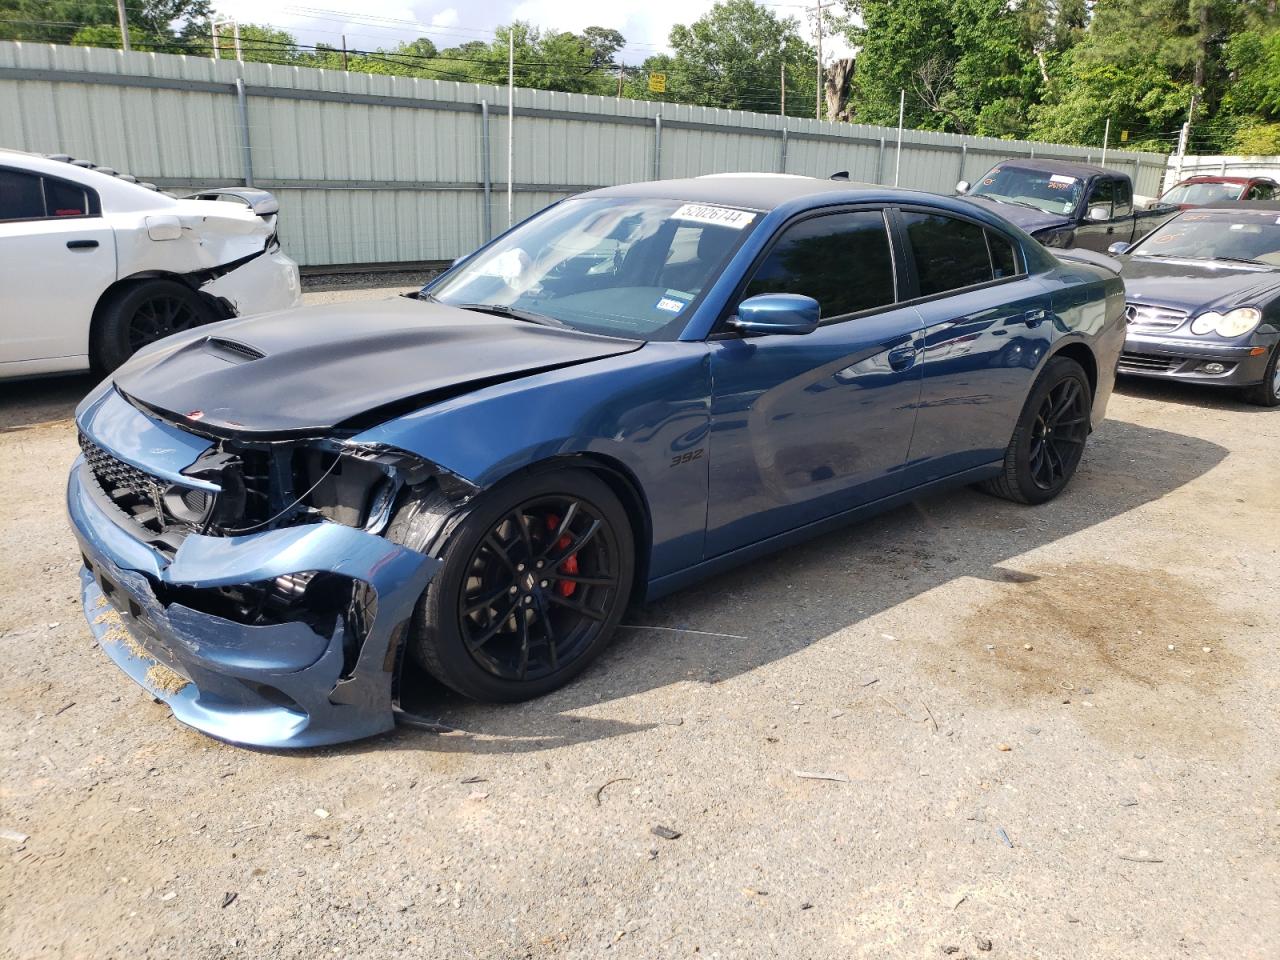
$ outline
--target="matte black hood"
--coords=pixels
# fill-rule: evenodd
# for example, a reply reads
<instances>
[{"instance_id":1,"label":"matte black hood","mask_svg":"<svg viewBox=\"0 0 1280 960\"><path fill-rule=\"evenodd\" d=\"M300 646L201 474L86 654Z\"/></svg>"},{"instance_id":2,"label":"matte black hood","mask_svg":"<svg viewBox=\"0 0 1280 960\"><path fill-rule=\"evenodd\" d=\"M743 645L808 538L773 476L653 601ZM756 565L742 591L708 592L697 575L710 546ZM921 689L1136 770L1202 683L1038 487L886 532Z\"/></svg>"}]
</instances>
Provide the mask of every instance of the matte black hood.
<instances>
[{"instance_id":1,"label":"matte black hood","mask_svg":"<svg viewBox=\"0 0 1280 960\"><path fill-rule=\"evenodd\" d=\"M292 435L321 432L351 421L365 425L414 405L501 380L634 351L643 343L553 328L414 299L396 298L378 302L307 307L209 325L168 339L134 357L117 371L113 381L122 393L151 408L221 431Z\"/></svg>"},{"instance_id":2,"label":"matte black hood","mask_svg":"<svg viewBox=\"0 0 1280 960\"><path fill-rule=\"evenodd\" d=\"M1142 256L1121 256L1121 274L1125 282L1127 299L1155 306L1164 306L1194 313L1211 307L1221 312L1243 305L1260 306L1280 294L1280 269L1256 267L1228 262Z\"/></svg>"},{"instance_id":3,"label":"matte black hood","mask_svg":"<svg viewBox=\"0 0 1280 960\"><path fill-rule=\"evenodd\" d=\"M1034 235L1038 232L1072 226L1072 221L1067 217L1016 204L1004 203L977 196L964 196L962 199L980 206L1014 224L1030 235Z\"/></svg>"}]
</instances>

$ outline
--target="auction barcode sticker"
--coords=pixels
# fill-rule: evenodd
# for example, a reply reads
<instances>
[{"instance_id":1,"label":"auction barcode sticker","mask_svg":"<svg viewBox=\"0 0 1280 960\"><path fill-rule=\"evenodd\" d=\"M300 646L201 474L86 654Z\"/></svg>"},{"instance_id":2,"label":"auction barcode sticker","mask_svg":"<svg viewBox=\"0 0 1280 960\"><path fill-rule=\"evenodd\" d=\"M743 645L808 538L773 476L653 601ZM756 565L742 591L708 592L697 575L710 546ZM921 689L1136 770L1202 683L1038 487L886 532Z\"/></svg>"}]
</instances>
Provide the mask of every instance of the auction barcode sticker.
<instances>
[{"instance_id":1,"label":"auction barcode sticker","mask_svg":"<svg viewBox=\"0 0 1280 960\"><path fill-rule=\"evenodd\" d=\"M1077 178L1055 174L1050 176L1050 182L1057 184L1070 185L1077 182Z\"/></svg>"},{"instance_id":2,"label":"auction barcode sticker","mask_svg":"<svg viewBox=\"0 0 1280 960\"><path fill-rule=\"evenodd\" d=\"M754 221L755 213L717 206L687 203L678 208L672 216L673 219L697 222L728 227L735 229L742 229Z\"/></svg>"}]
</instances>

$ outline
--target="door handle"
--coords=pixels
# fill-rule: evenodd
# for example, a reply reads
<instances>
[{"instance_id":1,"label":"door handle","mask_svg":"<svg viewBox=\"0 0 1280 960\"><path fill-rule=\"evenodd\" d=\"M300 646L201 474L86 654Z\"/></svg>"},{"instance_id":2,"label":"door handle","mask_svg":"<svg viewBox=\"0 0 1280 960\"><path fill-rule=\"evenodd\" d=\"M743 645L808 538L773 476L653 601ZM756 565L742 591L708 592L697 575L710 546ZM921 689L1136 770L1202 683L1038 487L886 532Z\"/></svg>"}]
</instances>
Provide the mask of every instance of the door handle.
<instances>
[{"instance_id":1,"label":"door handle","mask_svg":"<svg viewBox=\"0 0 1280 960\"><path fill-rule=\"evenodd\" d=\"M1046 318L1047 312L1043 309L1038 308L1026 312L1023 316L1023 320L1026 326L1030 328L1038 327Z\"/></svg>"},{"instance_id":2,"label":"door handle","mask_svg":"<svg viewBox=\"0 0 1280 960\"><path fill-rule=\"evenodd\" d=\"M899 372L907 370L914 365L916 357L916 349L914 345L907 345L890 350L887 355L888 364L892 370Z\"/></svg>"},{"instance_id":3,"label":"door handle","mask_svg":"<svg viewBox=\"0 0 1280 960\"><path fill-rule=\"evenodd\" d=\"M98 240L86 239L80 239L78 240L71 240L66 243L67 249L90 249L97 248L99 244Z\"/></svg>"}]
</instances>

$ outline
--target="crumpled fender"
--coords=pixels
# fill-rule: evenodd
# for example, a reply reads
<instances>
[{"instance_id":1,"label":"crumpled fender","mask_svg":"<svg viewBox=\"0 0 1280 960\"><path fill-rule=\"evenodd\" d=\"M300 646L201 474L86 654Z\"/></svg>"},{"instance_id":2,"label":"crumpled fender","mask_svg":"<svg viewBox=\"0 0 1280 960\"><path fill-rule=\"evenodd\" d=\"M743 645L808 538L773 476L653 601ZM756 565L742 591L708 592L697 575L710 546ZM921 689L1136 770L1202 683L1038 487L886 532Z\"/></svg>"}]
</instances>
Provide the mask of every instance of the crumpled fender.
<instances>
[{"instance_id":1,"label":"crumpled fender","mask_svg":"<svg viewBox=\"0 0 1280 960\"><path fill-rule=\"evenodd\" d=\"M652 341L637 351L524 377L472 391L386 422L357 435L352 442L389 446L414 453L483 490L521 469L552 458L571 456L593 457L631 478L646 502L663 503L663 509L650 515L652 542L650 571L655 577L686 563L690 549L700 553L705 532L710 395L709 357L705 344Z\"/></svg>"}]
</instances>

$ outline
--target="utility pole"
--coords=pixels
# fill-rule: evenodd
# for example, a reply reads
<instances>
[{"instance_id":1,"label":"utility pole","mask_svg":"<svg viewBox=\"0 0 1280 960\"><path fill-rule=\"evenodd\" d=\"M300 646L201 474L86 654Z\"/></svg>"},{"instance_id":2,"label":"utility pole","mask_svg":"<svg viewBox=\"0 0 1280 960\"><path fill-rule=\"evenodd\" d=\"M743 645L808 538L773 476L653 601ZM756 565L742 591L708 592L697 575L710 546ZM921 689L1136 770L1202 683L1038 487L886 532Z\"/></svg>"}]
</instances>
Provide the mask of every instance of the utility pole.
<instances>
[{"instance_id":1,"label":"utility pole","mask_svg":"<svg viewBox=\"0 0 1280 960\"><path fill-rule=\"evenodd\" d=\"M122 49L126 52L130 51L131 47L128 23L126 13L124 0L116 0L117 9L122 42Z\"/></svg>"},{"instance_id":2,"label":"utility pole","mask_svg":"<svg viewBox=\"0 0 1280 960\"><path fill-rule=\"evenodd\" d=\"M786 113L786 87L785 60L781 66L780 99L780 114L785 117Z\"/></svg>"},{"instance_id":3,"label":"utility pole","mask_svg":"<svg viewBox=\"0 0 1280 960\"><path fill-rule=\"evenodd\" d=\"M623 86L624 72L621 63L618 68L617 96L620 100L623 94Z\"/></svg>"},{"instance_id":4,"label":"utility pole","mask_svg":"<svg viewBox=\"0 0 1280 960\"><path fill-rule=\"evenodd\" d=\"M514 102L514 31L515 27L514 23L508 27L509 37L508 113L507 177L507 201L508 229L513 225L513 163L514 151L513 146Z\"/></svg>"},{"instance_id":5,"label":"utility pole","mask_svg":"<svg viewBox=\"0 0 1280 960\"><path fill-rule=\"evenodd\" d=\"M342 34L342 59L344 72L349 70L348 62L348 55L347 44L345 34Z\"/></svg>"},{"instance_id":6,"label":"utility pole","mask_svg":"<svg viewBox=\"0 0 1280 960\"><path fill-rule=\"evenodd\" d=\"M220 59L220 53L218 39L218 24L215 19L211 19L210 24L212 40L212 51L214 59Z\"/></svg>"},{"instance_id":7,"label":"utility pole","mask_svg":"<svg viewBox=\"0 0 1280 960\"><path fill-rule=\"evenodd\" d=\"M817 0L816 15L816 44L817 54L815 104L815 119L821 120L821 110L823 87L823 55L822 50L823 28L823 0Z\"/></svg>"},{"instance_id":8,"label":"utility pole","mask_svg":"<svg viewBox=\"0 0 1280 960\"><path fill-rule=\"evenodd\" d=\"M1107 117L1104 132L1104 139L1101 158L1100 165L1105 167L1107 150L1109 141L1110 118Z\"/></svg>"},{"instance_id":9,"label":"utility pole","mask_svg":"<svg viewBox=\"0 0 1280 960\"><path fill-rule=\"evenodd\" d=\"M895 164L894 186L897 187L899 184L902 149L902 144L905 109L905 89L900 89L900 104L897 145Z\"/></svg>"},{"instance_id":10,"label":"utility pole","mask_svg":"<svg viewBox=\"0 0 1280 960\"><path fill-rule=\"evenodd\" d=\"M234 42L236 57L237 61L243 62L243 58L238 20L232 20Z\"/></svg>"}]
</instances>

